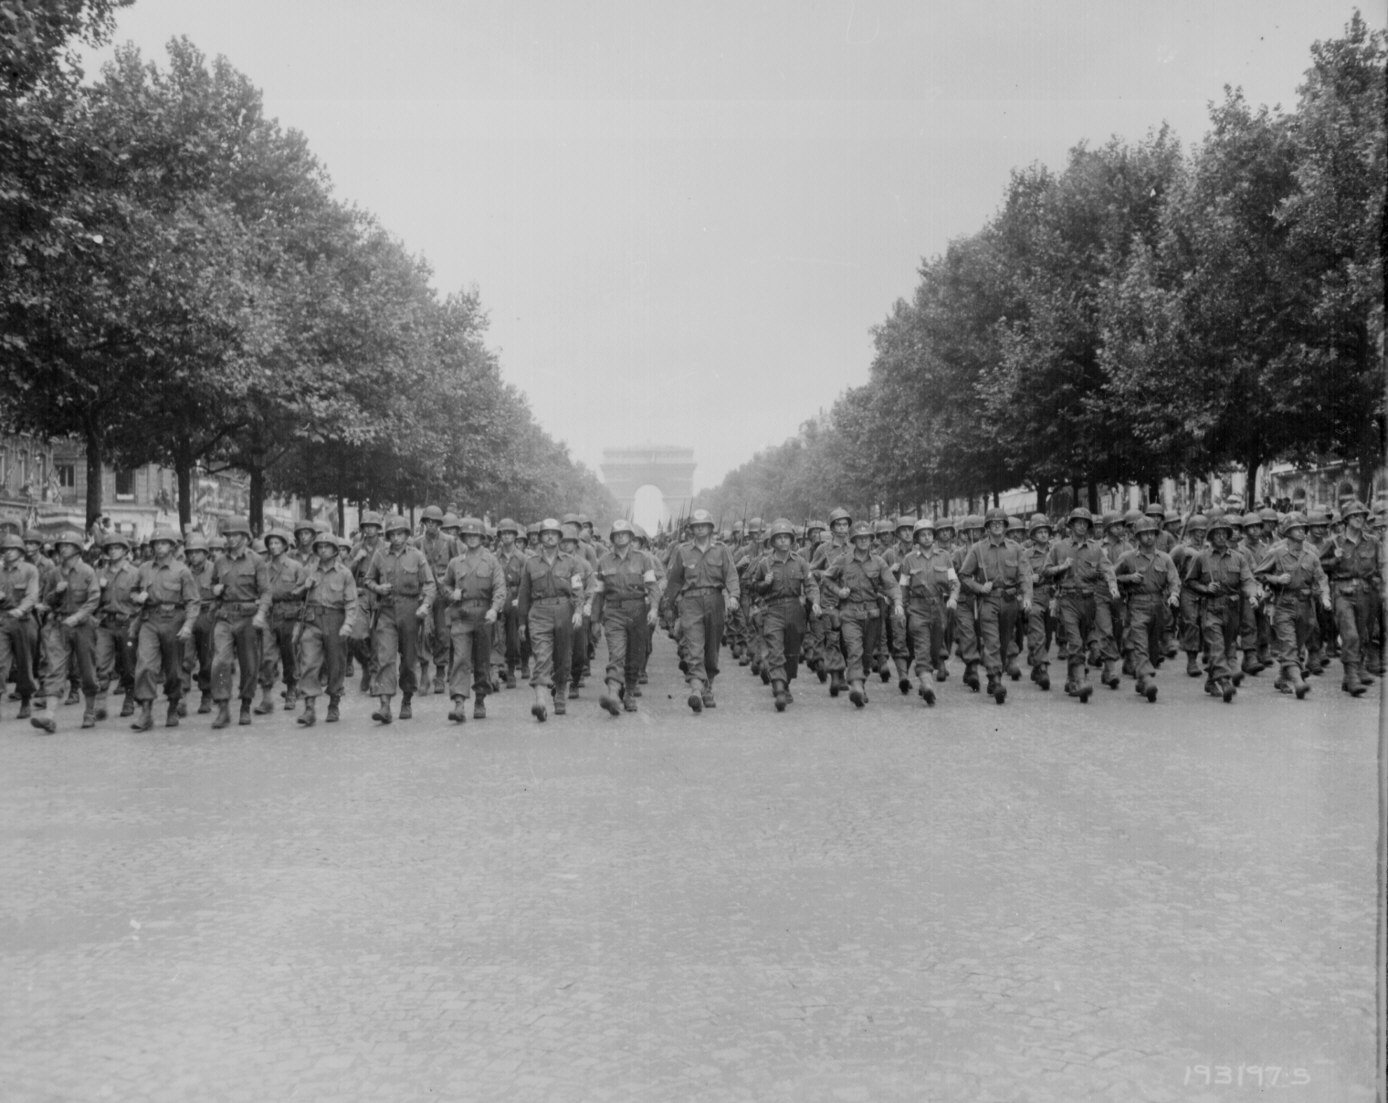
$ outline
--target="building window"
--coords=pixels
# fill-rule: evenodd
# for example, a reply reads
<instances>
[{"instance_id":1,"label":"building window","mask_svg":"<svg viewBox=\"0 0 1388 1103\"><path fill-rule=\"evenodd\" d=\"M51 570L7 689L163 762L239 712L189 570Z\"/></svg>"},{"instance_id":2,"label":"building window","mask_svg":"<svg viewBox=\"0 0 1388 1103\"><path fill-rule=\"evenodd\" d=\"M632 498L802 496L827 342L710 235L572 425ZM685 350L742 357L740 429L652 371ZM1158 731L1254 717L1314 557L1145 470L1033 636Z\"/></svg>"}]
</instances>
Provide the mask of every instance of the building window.
<instances>
[{"instance_id":1,"label":"building window","mask_svg":"<svg viewBox=\"0 0 1388 1103\"><path fill-rule=\"evenodd\" d=\"M117 500L133 500L135 496L135 472L132 470L116 471L115 480L116 496Z\"/></svg>"},{"instance_id":2,"label":"building window","mask_svg":"<svg viewBox=\"0 0 1388 1103\"><path fill-rule=\"evenodd\" d=\"M55 470L58 484L61 489L75 489L76 485L75 465L67 463L56 463Z\"/></svg>"}]
</instances>

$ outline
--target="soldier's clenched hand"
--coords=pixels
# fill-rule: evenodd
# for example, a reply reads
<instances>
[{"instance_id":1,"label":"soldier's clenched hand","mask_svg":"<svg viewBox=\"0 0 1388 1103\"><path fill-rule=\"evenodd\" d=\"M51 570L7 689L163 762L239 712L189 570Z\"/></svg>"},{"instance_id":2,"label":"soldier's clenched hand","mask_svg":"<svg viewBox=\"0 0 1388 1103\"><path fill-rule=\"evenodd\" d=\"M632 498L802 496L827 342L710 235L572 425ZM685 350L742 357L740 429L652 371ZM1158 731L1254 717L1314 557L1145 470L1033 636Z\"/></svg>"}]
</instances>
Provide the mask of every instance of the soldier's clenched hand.
<instances>
[{"instance_id":1,"label":"soldier's clenched hand","mask_svg":"<svg viewBox=\"0 0 1388 1103\"><path fill-rule=\"evenodd\" d=\"M727 602L727 608L729 612L734 613L738 610L739 606L738 598L730 596Z\"/></svg>"},{"instance_id":2,"label":"soldier's clenched hand","mask_svg":"<svg viewBox=\"0 0 1388 1103\"><path fill-rule=\"evenodd\" d=\"M576 609L572 618L572 624L574 628L580 628L582 624L583 614L581 609Z\"/></svg>"},{"instance_id":3,"label":"soldier's clenched hand","mask_svg":"<svg viewBox=\"0 0 1388 1103\"><path fill-rule=\"evenodd\" d=\"M485 623L491 624L496 622L497 618L497 614L496 610L489 608L484 617Z\"/></svg>"}]
</instances>

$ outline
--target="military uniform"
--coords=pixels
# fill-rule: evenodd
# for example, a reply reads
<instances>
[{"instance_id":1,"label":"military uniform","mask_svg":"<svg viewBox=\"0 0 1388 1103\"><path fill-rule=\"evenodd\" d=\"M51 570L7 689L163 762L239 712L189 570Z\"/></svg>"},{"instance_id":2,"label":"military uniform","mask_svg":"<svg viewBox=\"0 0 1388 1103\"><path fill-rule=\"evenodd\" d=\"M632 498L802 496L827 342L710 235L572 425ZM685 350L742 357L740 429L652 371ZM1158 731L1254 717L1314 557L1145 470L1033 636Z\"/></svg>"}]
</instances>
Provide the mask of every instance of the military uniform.
<instances>
[{"instance_id":1,"label":"military uniform","mask_svg":"<svg viewBox=\"0 0 1388 1103\"><path fill-rule=\"evenodd\" d=\"M1254 576L1269 586L1272 628L1274 633L1274 656L1281 669L1280 680L1301 700L1310 689L1303 679L1302 649L1308 648L1316 622L1314 609L1318 599L1321 605L1331 605L1329 584L1316 550L1303 540L1286 540L1270 547L1254 568ZM1287 518L1285 530L1299 529L1305 534L1305 519L1296 513Z\"/></svg>"},{"instance_id":2,"label":"military uniform","mask_svg":"<svg viewBox=\"0 0 1388 1103\"><path fill-rule=\"evenodd\" d=\"M1117 589L1114 569L1104 552L1103 547L1086 533L1083 537L1076 534L1061 538L1050 546L1043 570L1044 576L1057 586L1063 646L1067 662L1067 692L1086 703L1091 692L1086 666L1089 636L1094 631L1106 643L1108 659L1116 659L1109 606L1112 591ZM1078 507L1069 514L1072 530L1077 522L1090 520L1089 511Z\"/></svg>"},{"instance_id":3,"label":"military uniform","mask_svg":"<svg viewBox=\"0 0 1388 1103\"><path fill-rule=\"evenodd\" d=\"M397 553L388 542L376 552L366 573L366 586L376 594L375 635L375 671L372 694L381 699L381 706L372 716L384 723L391 722L390 701L398 691L402 696L401 719L412 718L411 700L418 686L420 615L429 616L436 594L435 577L424 554L407 543ZM409 530L403 518L394 517L386 525L387 542L392 531Z\"/></svg>"},{"instance_id":4,"label":"military uniform","mask_svg":"<svg viewBox=\"0 0 1388 1103\"><path fill-rule=\"evenodd\" d=\"M242 705L240 720L242 724L250 724L250 706L258 679L262 650L261 628L267 623L272 596L266 561L247 546L236 553L225 551L214 563L213 585L217 600L213 628L212 695L220 710L213 725L221 727L230 721L225 713L235 688ZM239 532L249 537L249 525L242 519L234 519L222 529L227 538Z\"/></svg>"},{"instance_id":5,"label":"military uniform","mask_svg":"<svg viewBox=\"0 0 1388 1103\"><path fill-rule=\"evenodd\" d=\"M735 602L740 601L740 582L728 547L711 540L702 548L697 540L678 546L670 566L666 602L677 605L679 623L683 634L687 681L690 688L689 705L696 713L714 705L713 682L719 672L719 653L723 632L726 605L725 594ZM691 519L691 527L712 526L712 520L704 510L696 510Z\"/></svg>"},{"instance_id":6,"label":"military uniform","mask_svg":"<svg viewBox=\"0 0 1388 1103\"><path fill-rule=\"evenodd\" d=\"M134 726L137 730L146 730L153 725L150 712L161 682L168 699L171 719L175 719L182 686L182 641L179 637L186 623L197 618L201 601L198 586L188 568L170 555L161 562L157 556L141 564L138 569L137 593L143 596L136 639L136 661L133 696L143 712ZM172 535L156 531L154 539L172 543Z\"/></svg>"},{"instance_id":7,"label":"military uniform","mask_svg":"<svg viewBox=\"0 0 1388 1103\"><path fill-rule=\"evenodd\" d=\"M918 692L927 704L934 704L935 694L929 678L944 681L938 666L947 654L945 639L949 613L959 600L960 582L950 549L934 546L925 547L919 543L901 559L898 570L899 584L903 592L906 627L913 651L913 669L917 679ZM923 519L913 527L918 540L920 531L934 531L932 521Z\"/></svg>"},{"instance_id":8,"label":"military uniform","mask_svg":"<svg viewBox=\"0 0 1388 1103\"><path fill-rule=\"evenodd\" d=\"M792 700L788 687L797 677L801 645L808 624L806 606L819 607L821 592L808 563L793 550L779 551L774 548L755 564L747 580L747 589L757 594L764 606L763 629L766 646L765 664L767 676L772 686L778 711L782 711ZM772 539L779 535L794 536L788 521L778 519L769 529Z\"/></svg>"},{"instance_id":9,"label":"military uniform","mask_svg":"<svg viewBox=\"0 0 1388 1103\"><path fill-rule=\"evenodd\" d=\"M574 632L573 617L586 603L582 567L578 558L556 549L544 548L525 560L518 596L518 607L532 651L531 685L537 693L532 713L543 722L552 703L556 713L563 714L564 682L571 670ZM548 531L559 532L558 522L548 519L540 524Z\"/></svg>"},{"instance_id":10,"label":"military uniform","mask_svg":"<svg viewBox=\"0 0 1388 1103\"><path fill-rule=\"evenodd\" d=\"M451 664L448 675L447 690L455 705L448 717L460 722L468 693L475 692L475 718L485 717L485 698L491 689L492 625L506 608L508 595L505 570L492 552L480 546L473 548L465 546L445 567L439 590L447 604L448 639L451 643ZM473 518L463 518L461 530L463 534L481 534L481 522Z\"/></svg>"},{"instance_id":11,"label":"military uniform","mask_svg":"<svg viewBox=\"0 0 1388 1103\"><path fill-rule=\"evenodd\" d=\"M845 652L845 672L850 688L850 698L857 708L867 704L865 688L866 664L874 653L881 630L882 612L878 597L885 597L894 608L901 606L901 592L889 567L876 553L856 546L858 536L872 536L871 527L861 521L854 531L855 545L851 553L841 556L823 573L822 580L827 591L833 586L838 605L839 629Z\"/></svg>"},{"instance_id":12,"label":"military uniform","mask_svg":"<svg viewBox=\"0 0 1388 1103\"><path fill-rule=\"evenodd\" d=\"M299 595L304 604L297 644L298 693L304 698L304 713L297 721L305 727L316 722L315 702L317 695L325 690L329 699L326 721L335 723L339 718L339 702L344 690L347 644L355 629L355 621L361 615L356 585L352 572L341 562L341 544L330 534L318 533L314 539L315 548L331 540L338 546L340 552L325 563L321 557L313 568L306 568L299 584Z\"/></svg>"},{"instance_id":13,"label":"military uniform","mask_svg":"<svg viewBox=\"0 0 1388 1103\"><path fill-rule=\"evenodd\" d=\"M285 687L284 708L291 711L297 702L298 680L295 637L303 610L302 585L308 569L288 551L288 534L271 533L282 536L287 549L279 555L268 558L266 567L271 596L267 625L262 643L264 652L260 666L260 683L263 693L263 702L255 711L263 714L273 712L274 707L271 696L276 678L277 663L282 670Z\"/></svg>"},{"instance_id":14,"label":"military uniform","mask_svg":"<svg viewBox=\"0 0 1388 1103\"><path fill-rule=\"evenodd\" d=\"M1195 554L1185 570L1185 581L1202 597L1201 624L1205 647L1210 661L1206 686L1207 691L1221 695L1226 702L1233 701L1236 678L1243 677L1238 670L1238 651L1243 618L1242 604L1256 597L1256 584L1244 554L1232 545L1220 550L1212 545ZM1211 534L1218 527L1232 533L1232 528L1225 520L1211 521Z\"/></svg>"},{"instance_id":15,"label":"military uniform","mask_svg":"<svg viewBox=\"0 0 1388 1103\"><path fill-rule=\"evenodd\" d=\"M437 592L432 604L429 629L421 640L420 651L421 657L420 692L427 693L431 687L429 668L432 661L434 668L432 688L435 693L444 693L446 680L450 675L450 628L449 605L443 592ZM450 534L442 531L443 513L437 506L429 506L423 513L426 531L412 540L413 545L421 551L428 562L436 580L441 579L451 560L462 552L462 544ZM430 533L428 522L437 521L440 525L439 531Z\"/></svg>"},{"instance_id":16,"label":"military uniform","mask_svg":"<svg viewBox=\"0 0 1388 1103\"><path fill-rule=\"evenodd\" d=\"M1137 690L1154 702L1157 688L1149 683L1156 673L1153 656L1158 662L1164 655L1161 646L1168 607L1180 600L1181 580L1169 555L1157 549L1154 543L1150 550L1138 546L1125 553L1115 567L1116 578L1126 596L1126 646L1137 681ZM1149 518L1137 523L1137 532L1156 531L1155 523Z\"/></svg>"},{"instance_id":17,"label":"military uniform","mask_svg":"<svg viewBox=\"0 0 1388 1103\"><path fill-rule=\"evenodd\" d=\"M98 578L101 594L96 617L97 622L95 648L97 691L95 713L98 720L106 718L108 692L112 681L118 679L119 689L133 705L124 715L129 715L133 710L134 665L131 659L131 641L132 627L139 612L139 605L133 601L132 595L139 590L139 570L126 555L113 563L108 561L100 570ZM128 550L129 544L119 536L111 535L104 540L106 549L118 544Z\"/></svg>"},{"instance_id":18,"label":"military uniform","mask_svg":"<svg viewBox=\"0 0 1388 1103\"><path fill-rule=\"evenodd\" d=\"M601 623L607 644L607 661L605 680L609 688L616 686L627 711L635 711L638 681L645 664L649 640L649 614L659 601L659 586L654 557L635 547L634 539L623 548L613 548L600 557L595 577L594 620ZM603 707L615 715L617 710L613 694L608 693L602 699ZM613 524L612 535L633 531L629 522L619 521Z\"/></svg>"},{"instance_id":19,"label":"military uniform","mask_svg":"<svg viewBox=\"0 0 1388 1103\"><path fill-rule=\"evenodd\" d=\"M37 649L37 628L34 617L34 609L39 600L40 578L38 569L22 557L23 543L16 535L5 536L0 548L18 550L22 555L13 563L0 563L0 688L8 684L9 675L13 672L16 690L21 700L20 718L28 717L37 687L34 677L34 655Z\"/></svg>"},{"instance_id":20,"label":"military uniform","mask_svg":"<svg viewBox=\"0 0 1388 1103\"><path fill-rule=\"evenodd\" d=\"M78 554L60 560L41 588L39 606L44 609L41 632L44 652L44 686L45 707L41 715L31 717L31 725L50 733L57 727L52 712L55 699L61 702L66 694L70 670L76 669L85 703L82 727L91 727L95 722L95 701L97 689L95 662L96 610L101 594L94 569L81 558L82 534L74 530L58 536L57 545L74 547Z\"/></svg>"},{"instance_id":21,"label":"military uniform","mask_svg":"<svg viewBox=\"0 0 1388 1103\"><path fill-rule=\"evenodd\" d=\"M1347 523L1345 532L1329 542L1321 554L1321 562L1329 579L1344 676L1342 687L1356 696L1363 692L1362 686L1374 681L1364 666L1375 663L1376 656L1364 646L1372 640L1371 623L1379 592L1382 569L1382 552L1379 540L1366 527L1356 531ZM1368 512L1362 504L1353 501L1341 511L1343 520L1358 516L1367 518Z\"/></svg>"},{"instance_id":22,"label":"military uniform","mask_svg":"<svg viewBox=\"0 0 1388 1103\"><path fill-rule=\"evenodd\" d=\"M1016 679L1021 675L1014 662L1007 662L1007 650L1014 636L1016 623L1021 612L1030 609L1032 598L1032 579L1029 559L1021 545L1003 535L990 532L965 555L960 574L961 583L977 597L978 625L982 638L984 663L988 678L988 689L1001 705L1007 692L1001 681L1005 664ZM989 511L987 524L1000 521L1005 525L1006 519L1001 510Z\"/></svg>"}]
</instances>

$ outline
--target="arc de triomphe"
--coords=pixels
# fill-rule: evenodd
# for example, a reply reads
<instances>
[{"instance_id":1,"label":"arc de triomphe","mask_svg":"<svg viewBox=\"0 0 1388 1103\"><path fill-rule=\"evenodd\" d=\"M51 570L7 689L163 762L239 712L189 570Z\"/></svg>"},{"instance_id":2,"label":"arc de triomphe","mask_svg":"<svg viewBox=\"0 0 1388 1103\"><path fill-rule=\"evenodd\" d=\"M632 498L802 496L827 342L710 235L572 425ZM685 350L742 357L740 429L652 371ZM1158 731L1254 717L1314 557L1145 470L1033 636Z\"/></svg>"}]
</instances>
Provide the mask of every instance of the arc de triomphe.
<instances>
[{"instance_id":1,"label":"arc de triomphe","mask_svg":"<svg viewBox=\"0 0 1388 1103\"><path fill-rule=\"evenodd\" d=\"M683 514L688 510L693 494L693 473L696 467L693 449L679 446L650 445L638 447L604 450L601 466L603 481L616 499L621 516L633 516L643 503L637 503L638 493L649 486L659 493L663 511L657 522ZM648 502L652 496L642 495Z\"/></svg>"}]
</instances>

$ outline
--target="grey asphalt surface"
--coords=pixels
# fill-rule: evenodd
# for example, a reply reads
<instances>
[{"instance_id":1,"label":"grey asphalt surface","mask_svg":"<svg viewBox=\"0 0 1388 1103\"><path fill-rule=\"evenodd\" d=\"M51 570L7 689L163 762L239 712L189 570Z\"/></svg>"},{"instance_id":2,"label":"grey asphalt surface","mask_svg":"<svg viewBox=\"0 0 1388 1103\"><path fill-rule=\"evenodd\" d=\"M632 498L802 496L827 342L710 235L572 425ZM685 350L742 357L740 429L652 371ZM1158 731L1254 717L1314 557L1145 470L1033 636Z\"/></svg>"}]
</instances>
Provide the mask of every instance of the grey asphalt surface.
<instances>
[{"instance_id":1,"label":"grey asphalt surface","mask_svg":"<svg viewBox=\"0 0 1388 1103\"><path fill-rule=\"evenodd\" d=\"M803 679L786 715L744 670L725 664L716 711L690 715L668 641L661 639L639 715L608 718L589 687L567 716L535 724L524 687L491 699L488 720L450 726L445 697L419 698L414 720L382 728L370 722L371 698L348 694L344 723L300 731L287 713L213 733L205 716L140 735L114 720L82 733L77 708L62 708L58 735L39 737L5 705L0 733L0 1099L25 1100L513 1099L534 1100L1371 1100L1374 1096L1380 690L1352 701L1328 672L1304 703L1276 694L1266 673L1224 706L1177 670L1162 674L1157 704L1100 687L1089 706L1016 682L1003 708L961 686L958 662L934 709L877 682L862 712Z\"/></svg>"}]
</instances>

